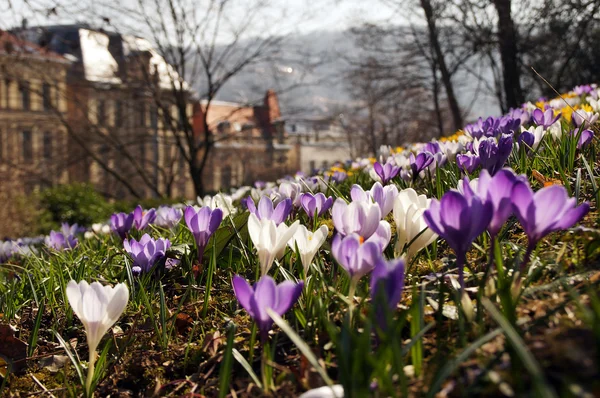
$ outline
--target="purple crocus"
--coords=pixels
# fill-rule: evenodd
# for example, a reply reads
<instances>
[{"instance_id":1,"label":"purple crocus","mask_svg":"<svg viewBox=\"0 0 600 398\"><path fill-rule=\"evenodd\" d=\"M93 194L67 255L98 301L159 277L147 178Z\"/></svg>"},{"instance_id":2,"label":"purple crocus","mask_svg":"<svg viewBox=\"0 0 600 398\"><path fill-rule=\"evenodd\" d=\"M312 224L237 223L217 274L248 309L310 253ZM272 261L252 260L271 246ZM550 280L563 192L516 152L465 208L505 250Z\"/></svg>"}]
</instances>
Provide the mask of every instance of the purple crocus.
<instances>
[{"instance_id":1,"label":"purple crocus","mask_svg":"<svg viewBox=\"0 0 600 398\"><path fill-rule=\"evenodd\" d=\"M531 253L539 241L549 233L570 228L581 220L590 210L589 204L585 201L578 207L575 198L569 198L566 188L560 185L552 185L541 189L534 193L528 182L523 180L516 182L512 190L512 203L514 212L528 238L528 245L522 268L526 266Z\"/></svg>"},{"instance_id":2,"label":"purple crocus","mask_svg":"<svg viewBox=\"0 0 600 398\"><path fill-rule=\"evenodd\" d=\"M501 169L492 177L487 170L482 170L478 179L469 182L466 177L459 188L462 188L462 192L465 196L476 195L480 198L491 203L493 207L493 215L489 225L488 230L492 238L496 236L506 221L512 213L512 207L511 196L513 187L517 180L527 179L524 175L517 177L511 169Z\"/></svg>"},{"instance_id":3,"label":"purple crocus","mask_svg":"<svg viewBox=\"0 0 600 398\"><path fill-rule=\"evenodd\" d=\"M380 252L384 250L391 238L391 229L388 222L381 220L381 212L378 205L367 202L355 201L347 205L343 199L339 198L335 202L332 209L333 222L337 232L343 236L354 234L360 237L361 241L375 241L380 248Z\"/></svg>"},{"instance_id":4,"label":"purple crocus","mask_svg":"<svg viewBox=\"0 0 600 398\"><path fill-rule=\"evenodd\" d=\"M189 206L185 209L184 216L186 224L193 235L197 245L198 260L201 261L207 244L210 237L219 227L223 218L223 213L221 209L217 208L214 210L207 206L203 207L198 210L191 206Z\"/></svg>"},{"instance_id":5,"label":"purple crocus","mask_svg":"<svg viewBox=\"0 0 600 398\"><path fill-rule=\"evenodd\" d=\"M454 189L445 193L440 201L433 199L428 210L424 212L423 216L428 227L447 241L448 245L453 249L456 255L460 286L464 287L463 267L466 261L466 255L474 240L488 227L493 215L493 205L488 201L471 194L464 195Z\"/></svg>"},{"instance_id":6,"label":"purple crocus","mask_svg":"<svg viewBox=\"0 0 600 398\"><path fill-rule=\"evenodd\" d=\"M533 121L536 125L543 126L545 130L552 125L560 118L561 114L554 116L554 109L550 108L543 111L538 108L532 112L532 117Z\"/></svg>"},{"instance_id":7,"label":"purple crocus","mask_svg":"<svg viewBox=\"0 0 600 398\"><path fill-rule=\"evenodd\" d=\"M151 209L147 211L144 211L140 204L133 210L133 224L136 229L140 231L144 229L155 220L156 216L156 209Z\"/></svg>"},{"instance_id":8,"label":"purple crocus","mask_svg":"<svg viewBox=\"0 0 600 398\"><path fill-rule=\"evenodd\" d=\"M497 142L495 138L489 138L481 140L478 147L478 154L481 162L482 168L486 169L492 175L502 168L506 162L512 151L513 143L513 135L504 134L500 137Z\"/></svg>"},{"instance_id":9,"label":"purple crocus","mask_svg":"<svg viewBox=\"0 0 600 398\"><path fill-rule=\"evenodd\" d=\"M420 172L428 167L434 160L434 156L429 152L424 151L419 153L416 157L411 153L409 157L410 167L412 171L412 177L415 181Z\"/></svg>"},{"instance_id":10,"label":"purple crocus","mask_svg":"<svg viewBox=\"0 0 600 398\"><path fill-rule=\"evenodd\" d=\"M265 219L274 221L276 225L278 225L285 221L291 212L293 205L292 199L288 198L282 200L274 207L272 199L267 196L263 196L259 199L258 208L250 196L246 201L246 204L249 211L257 216L259 220Z\"/></svg>"},{"instance_id":11,"label":"purple crocus","mask_svg":"<svg viewBox=\"0 0 600 398\"><path fill-rule=\"evenodd\" d=\"M8 261L8 260L13 254L15 250L15 242L14 242L10 240L6 240L8 241L4 241L0 242L0 263L4 263Z\"/></svg>"},{"instance_id":12,"label":"purple crocus","mask_svg":"<svg viewBox=\"0 0 600 398\"><path fill-rule=\"evenodd\" d=\"M177 225L182 217L183 213L181 209L176 208L169 206L159 206L156 212L156 217L154 221L155 224L160 227L170 229Z\"/></svg>"},{"instance_id":13,"label":"purple crocus","mask_svg":"<svg viewBox=\"0 0 600 398\"><path fill-rule=\"evenodd\" d=\"M470 174L474 172L481 163L479 156L471 153L467 153L463 154L457 154L456 159L457 164L460 169Z\"/></svg>"},{"instance_id":14,"label":"purple crocus","mask_svg":"<svg viewBox=\"0 0 600 398\"><path fill-rule=\"evenodd\" d=\"M590 144L592 142L594 135L593 131L588 129L584 129L586 130L581 131L577 145L577 148L580 149L584 148ZM573 130L570 134L575 136L578 134L577 130Z\"/></svg>"},{"instance_id":15,"label":"purple crocus","mask_svg":"<svg viewBox=\"0 0 600 398\"><path fill-rule=\"evenodd\" d=\"M300 198L300 202L301 206L310 218L312 219L315 215L320 216L324 214L328 210L332 207L333 203L333 197L327 197L322 193L318 193L314 195L310 193L303 193ZM290 205L291 207L291 200Z\"/></svg>"},{"instance_id":16,"label":"purple crocus","mask_svg":"<svg viewBox=\"0 0 600 398\"><path fill-rule=\"evenodd\" d=\"M381 248L376 242L370 241L365 241L357 234L353 234L343 237L339 234L336 234L332 242L332 254L337 261L348 273L354 282L358 281L363 276L372 271L375 266L377 260L381 255Z\"/></svg>"},{"instance_id":17,"label":"purple crocus","mask_svg":"<svg viewBox=\"0 0 600 398\"><path fill-rule=\"evenodd\" d=\"M167 250L170 248L171 244L168 239L153 239L148 234L144 234L139 242L132 238L130 239L125 239L123 243L125 251L132 257L133 261L132 272L135 274L146 273L150 271L154 265L164 258Z\"/></svg>"},{"instance_id":18,"label":"purple crocus","mask_svg":"<svg viewBox=\"0 0 600 398\"><path fill-rule=\"evenodd\" d=\"M381 257L379 257L376 262L375 267L371 275L370 286L370 292L372 303L374 303L376 316L381 328L385 330L386 324L384 315L385 311L382 307L384 305L390 310L394 310L398 304L401 298L404 285L405 267L405 261L401 258L388 261Z\"/></svg>"},{"instance_id":19,"label":"purple crocus","mask_svg":"<svg viewBox=\"0 0 600 398\"><path fill-rule=\"evenodd\" d=\"M59 251L68 250L74 248L78 244L78 240L73 234L66 235L61 232L51 231L49 235L45 238L45 242L46 246Z\"/></svg>"},{"instance_id":20,"label":"purple crocus","mask_svg":"<svg viewBox=\"0 0 600 398\"><path fill-rule=\"evenodd\" d=\"M125 239L131 228L133 224L133 220L134 216L133 213L116 213L111 216L110 220L111 222L111 228L114 233L118 234L121 239Z\"/></svg>"},{"instance_id":21,"label":"purple crocus","mask_svg":"<svg viewBox=\"0 0 600 398\"><path fill-rule=\"evenodd\" d=\"M527 147L527 151L534 147L533 146L535 142L535 134L528 130L523 130L519 135L517 141L520 144L525 144Z\"/></svg>"},{"instance_id":22,"label":"purple crocus","mask_svg":"<svg viewBox=\"0 0 600 398\"><path fill-rule=\"evenodd\" d=\"M382 184L386 185L389 181L396 177L400 171L400 167L398 167L393 161L389 160L383 165L378 162L374 162L373 168L378 177L381 179Z\"/></svg>"},{"instance_id":23,"label":"purple crocus","mask_svg":"<svg viewBox=\"0 0 600 398\"><path fill-rule=\"evenodd\" d=\"M232 278L232 283L235 295L241 305L255 321L260 331L262 340L265 341L272 326L273 321L266 311L269 308L279 315L282 316L294 305L300 296L304 285L302 281L295 283L291 281L285 281L277 285L273 279L267 275L264 276L252 287L245 279L237 275Z\"/></svg>"},{"instance_id":24,"label":"purple crocus","mask_svg":"<svg viewBox=\"0 0 600 398\"><path fill-rule=\"evenodd\" d=\"M388 185L384 186L380 183L376 182L369 191L364 191L362 187L356 184L352 186L350 194L353 201L364 201L369 202L374 201L379 206L381 213L381 218L384 219L390 213L393 208L395 199L398 194L398 188L394 185Z\"/></svg>"}]
</instances>

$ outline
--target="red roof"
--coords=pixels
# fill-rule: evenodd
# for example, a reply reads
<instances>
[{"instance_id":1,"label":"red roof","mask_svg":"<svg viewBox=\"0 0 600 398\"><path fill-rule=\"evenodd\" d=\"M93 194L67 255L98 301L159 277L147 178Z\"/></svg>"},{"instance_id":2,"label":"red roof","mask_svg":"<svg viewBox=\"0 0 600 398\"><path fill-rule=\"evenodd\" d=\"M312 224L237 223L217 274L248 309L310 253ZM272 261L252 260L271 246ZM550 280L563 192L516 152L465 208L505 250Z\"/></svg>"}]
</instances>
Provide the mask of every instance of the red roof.
<instances>
[{"instance_id":1,"label":"red roof","mask_svg":"<svg viewBox=\"0 0 600 398\"><path fill-rule=\"evenodd\" d=\"M61 62L69 62L66 58L59 54L48 50L33 43L22 39L6 31L0 30L0 55L8 55L31 56Z\"/></svg>"}]
</instances>

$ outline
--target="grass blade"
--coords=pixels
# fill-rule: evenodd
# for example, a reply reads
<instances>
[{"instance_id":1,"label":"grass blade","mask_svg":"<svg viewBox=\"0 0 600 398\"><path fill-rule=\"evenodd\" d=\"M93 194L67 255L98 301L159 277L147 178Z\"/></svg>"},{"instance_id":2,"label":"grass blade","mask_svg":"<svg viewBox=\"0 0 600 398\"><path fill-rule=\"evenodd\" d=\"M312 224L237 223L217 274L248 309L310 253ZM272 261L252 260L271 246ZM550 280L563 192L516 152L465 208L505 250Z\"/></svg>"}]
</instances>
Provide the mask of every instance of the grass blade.
<instances>
[{"instance_id":1,"label":"grass blade","mask_svg":"<svg viewBox=\"0 0 600 398\"><path fill-rule=\"evenodd\" d=\"M541 368L533 356L527 348L524 342L515 329L511 325L507 319L503 317L489 299L485 298L482 301L483 305L493 318L499 325L504 332L505 336L514 348L517 354L532 377L535 390L538 392L539 396L546 397L556 397L555 393L546 382Z\"/></svg>"},{"instance_id":2,"label":"grass blade","mask_svg":"<svg viewBox=\"0 0 600 398\"><path fill-rule=\"evenodd\" d=\"M227 396L229 390L229 386L231 377L231 373L233 364L232 357L234 342L235 333L237 328L234 323L230 323L228 333L226 349L223 360L220 367L219 374L219 398L223 398Z\"/></svg>"},{"instance_id":3,"label":"grass blade","mask_svg":"<svg viewBox=\"0 0 600 398\"><path fill-rule=\"evenodd\" d=\"M312 366L316 369L328 386L332 387L334 383L329 377L324 369L320 365L317 359L311 349L289 325L285 320L268 307L267 313L273 320L286 334L307 359Z\"/></svg>"},{"instance_id":4,"label":"grass blade","mask_svg":"<svg viewBox=\"0 0 600 398\"><path fill-rule=\"evenodd\" d=\"M256 385L261 389L263 389L263 385L262 384L257 376L251 366L237 349L232 349L232 353L235 359L241 364L251 377Z\"/></svg>"}]
</instances>

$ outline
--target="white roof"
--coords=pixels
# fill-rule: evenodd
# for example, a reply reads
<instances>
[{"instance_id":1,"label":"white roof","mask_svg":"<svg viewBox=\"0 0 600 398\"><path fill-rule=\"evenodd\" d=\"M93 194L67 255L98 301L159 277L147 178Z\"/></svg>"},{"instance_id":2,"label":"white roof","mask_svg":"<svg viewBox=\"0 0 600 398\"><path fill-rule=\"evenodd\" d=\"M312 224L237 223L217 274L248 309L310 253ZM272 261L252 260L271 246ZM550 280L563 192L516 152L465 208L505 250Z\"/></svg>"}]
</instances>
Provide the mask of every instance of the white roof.
<instances>
[{"instance_id":1,"label":"white roof","mask_svg":"<svg viewBox=\"0 0 600 398\"><path fill-rule=\"evenodd\" d=\"M118 64L111 54L108 48L109 42L109 37L105 34L100 32L83 29L79 29L82 57L82 61L84 65L85 76L88 81L117 84L122 81L118 76Z\"/></svg>"},{"instance_id":2,"label":"white roof","mask_svg":"<svg viewBox=\"0 0 600 398\"><path fill-rule=\"evenodd\" d=\"M183 90L188 90L189 86L179 75L175 70L153 47L149 41L143 38L127 35L122 35L124 55L127 56L131 54L131 52L148 52L151 54L150 65L150 73L158 73L160 87L164 89L173 89L173 83L175 83L176 88L180 88L178 82L183 81Z\"/></svg>"}]
</instances>

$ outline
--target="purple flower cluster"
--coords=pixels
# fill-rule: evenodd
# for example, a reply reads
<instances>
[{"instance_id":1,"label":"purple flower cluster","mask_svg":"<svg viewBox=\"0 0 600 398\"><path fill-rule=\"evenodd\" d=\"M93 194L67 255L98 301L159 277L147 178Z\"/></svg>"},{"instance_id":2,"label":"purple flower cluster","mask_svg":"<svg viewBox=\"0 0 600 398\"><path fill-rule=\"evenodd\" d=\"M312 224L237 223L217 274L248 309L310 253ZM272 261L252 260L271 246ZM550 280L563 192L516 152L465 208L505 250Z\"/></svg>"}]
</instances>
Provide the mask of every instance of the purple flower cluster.
<instances>
[{"instance_id":1,"label":"purple flower cluster","mask_svg":"<svg viewBox=\"0 0 600 398\"><path fill-rule=\"evenodd\" d=\"M170 247L172 245L168 239L153 239L148 234L144 234L139 242L132 238L130 239L125 239L123 243L125 251L132 257L133 261L132 272L135 274L146 273L150 271L153 266L165 258L166 252Z\"/></svg>"},{"instance_id":2,"label":"purple flower cluster","mask_svg":"<svg viewBox=\"0 0 600 398\"><path fill-rule=\"evenodd\" d=\"M60 251L72 249L77 246L78 240L74 235L80 231L80 227L76 224L70 225L66 223L63 223L60 232L56 231L51 231L49 235L45 239L45 245L53 249Z\"/></svg>"},{"instance_id":3,"label":"purple flower cluster","mask_svg":"<svg viewBox=\"0 0 600 398\"><path fill-rule=\"evenodd\" d=\"M466 260L466 254L474 240L487 229L492 237L496 236L510 215L515 214L529 239L529 243L524 263L526 263L531 252L542 238L551 232L568 228L579 222L589 210L587 202L577 206L574 198L569 198L566 189L562 186L555 185L544 188L534 194L525 176L517 176L509 169L502 169L493 177L484 170L473 189L466 178L462 183L461 191L452 190L446 193L440 201L432 200L430 207L424 214L427 225L445 240L456 254L460 285L464 288L463 266Z\"/></svg>"}]
</instances>

